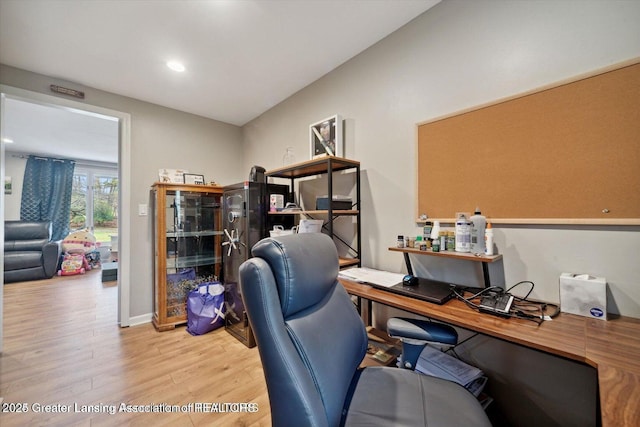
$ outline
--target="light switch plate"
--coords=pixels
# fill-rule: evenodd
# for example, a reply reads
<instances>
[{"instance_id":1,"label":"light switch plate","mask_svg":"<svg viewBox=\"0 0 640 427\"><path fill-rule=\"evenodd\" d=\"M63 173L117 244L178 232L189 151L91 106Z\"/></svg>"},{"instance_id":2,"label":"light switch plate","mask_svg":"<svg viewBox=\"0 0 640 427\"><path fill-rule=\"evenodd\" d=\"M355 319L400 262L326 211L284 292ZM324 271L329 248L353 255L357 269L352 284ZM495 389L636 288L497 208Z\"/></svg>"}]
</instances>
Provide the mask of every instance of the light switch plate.
<instances>
[{"instance_id":1,"label":"light switch plate","mask_svg":"<svg viewBox=\"0 0 640 427\"><path fill-rule=\"evenodd\" d=\"M148 214L148 205L146 204L139 204L138 207L138 215L141 216L147 216Z\"/></svg>"}]
</instances>

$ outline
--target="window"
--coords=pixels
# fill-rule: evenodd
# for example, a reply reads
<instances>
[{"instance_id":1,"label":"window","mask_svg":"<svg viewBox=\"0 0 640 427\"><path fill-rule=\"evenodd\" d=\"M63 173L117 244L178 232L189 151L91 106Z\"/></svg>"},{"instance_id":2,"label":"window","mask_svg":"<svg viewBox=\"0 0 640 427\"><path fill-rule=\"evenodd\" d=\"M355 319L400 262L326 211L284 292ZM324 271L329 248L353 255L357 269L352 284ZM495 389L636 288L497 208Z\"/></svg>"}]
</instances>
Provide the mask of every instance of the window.
<instances>
[{"instance_id":1,"label":"window","mask_svg":"<svg viewBox=\"0 0 640 427\"><path fill-rule=\"evenodd\" d=\"M71 207L70 221L72 230L87 228L92 231L98 242L109 242L112 235L118 235L118 179L117 170L83 168L77 167L74 174Z\"/></svg>"}]
</instances>

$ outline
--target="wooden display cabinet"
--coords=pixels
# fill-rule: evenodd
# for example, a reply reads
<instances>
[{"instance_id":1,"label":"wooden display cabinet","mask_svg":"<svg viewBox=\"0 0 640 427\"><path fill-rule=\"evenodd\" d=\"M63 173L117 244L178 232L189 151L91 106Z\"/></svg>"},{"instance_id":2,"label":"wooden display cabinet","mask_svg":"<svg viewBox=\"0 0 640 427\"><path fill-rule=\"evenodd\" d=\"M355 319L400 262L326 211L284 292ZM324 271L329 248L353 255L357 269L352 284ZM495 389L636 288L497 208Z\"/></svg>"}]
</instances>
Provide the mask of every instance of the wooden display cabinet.
<instances>
[{"instance_id":1,"label":"wooden display cabinet","mask_svg":"<svg viewBox=\"0 0 640 427\"><path fill-rule=\"evenodd\" d=\"M222 223L221 197L223 190L220 186L156 183L152 187L151 205L154 223L153 231L154 257L154 307L153 324L158 331L172 330L177 325L186 323L186 301L189 291L196 289L199 284L216 280L220 277L222 262L221 251Z\"/></svg>"}]
</instances>

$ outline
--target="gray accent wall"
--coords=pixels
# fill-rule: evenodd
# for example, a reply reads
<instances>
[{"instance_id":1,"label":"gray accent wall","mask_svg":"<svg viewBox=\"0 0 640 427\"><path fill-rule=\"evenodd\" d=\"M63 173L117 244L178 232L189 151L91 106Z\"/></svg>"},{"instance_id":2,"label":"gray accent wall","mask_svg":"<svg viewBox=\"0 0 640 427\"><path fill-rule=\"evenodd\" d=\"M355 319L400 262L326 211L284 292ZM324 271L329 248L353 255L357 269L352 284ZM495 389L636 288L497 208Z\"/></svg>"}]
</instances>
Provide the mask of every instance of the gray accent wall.
<instances>
[{"instance_id":1,"label":"gray accent wall","mask_svg":"<svg viewBox=\"0 0 640 427\"><path fill-rule=\"evenodd\" d=\"M397 234L418 234L420 230L416 224L416 148L418 123L531 90L640 56L640 2L619 1L453 1L441 3L378 43L243 127L246 169L258 159L268 169L281 166L285 148L292 145L297 161L309 159L308 125L336 113L344 117L345 157L362 162L362 204L363 262L365 266L397 272L405 272L402 256L386 249L395 245ZM524 279L535 282L534 298L555 302L559 300L558 278L562 272L583 273L607 277L610 289L609 311L640 318L640 264L634 260L640 244L640 226L511 226L495 225L495 241L505 260L491 268L495 283L509 286ZM464 262L418 257L413 260L420 275L475 285L482 279L479 267ZM469 186L469 205L459 207L461 212L475 209L474 185L499 186L488 170ZM451 173L441 181L456 180L456 169L473 160L473 146L467 159L450 159Z\"/></svg>"},{"instance_id":2,"label":"gray accent wall","mask_svg":"<svg viewBox=\"0 0 640 427\"><path fill-rule=\"evenodd\" d=\"M297 160L309 159L308 125L336 113L344 116L345 156L362 162L362 218L363 266L406 273L402 255L388 251L399 234L419 234L420 228L416 226L416 148L418 123L541 87L640 56L640 1L464 1L446 0L381 41L243 127L245 150L245 169L258 158L267 169L281 166L285 147L292 146ZM490 266L493 284L510 286L524 279L536 282L531 298L559 302L559 277L562 272L586 273L606 277L609 283L609 311L640 318L640 263L636 262L640 243L640 226L585 226L495 225L495 243L505 259ZM490 410L497 425L597 426L597 372L589 366L479 335L457 350L463 359L483 369L491 377L487 389L495 399ZM482 281L481 268L473 263L420 255L412 258L417 275L477 286ZM473 191L474 185L501 185L493 180L489 169L469 185L469 205L460 207L461 212L474 210ZM384 329L387 317L408 314L374 305L374 325ZM467 159L450 159L452 172L441 181L456 180L456 169L473 160L472 146ZM473 335L461 330L461 337Z\"/></svg>"}]
</instances>

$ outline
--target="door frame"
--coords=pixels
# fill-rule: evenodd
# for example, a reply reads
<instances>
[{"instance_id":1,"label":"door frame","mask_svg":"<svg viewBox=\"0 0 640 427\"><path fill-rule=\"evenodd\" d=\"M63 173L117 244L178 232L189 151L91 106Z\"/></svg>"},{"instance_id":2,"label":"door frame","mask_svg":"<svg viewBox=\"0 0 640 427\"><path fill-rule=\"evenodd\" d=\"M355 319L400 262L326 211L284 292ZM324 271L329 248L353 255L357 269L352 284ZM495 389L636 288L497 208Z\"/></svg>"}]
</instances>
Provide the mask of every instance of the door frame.
<instances>
[{"instance_id":1,"label":"door frame","mask_svg":"<svg viewBox=\"0 0 640 427\"><path fill-rule=\"evenodd\" d=\"M131 325L130 312L130 237L131 233L130 226L131 208L130 204L131 192L131 115L127 113L50 95L0 84L0 94L2 105L2 115L4 115L4 99L11 98L36 103L53 107L80 111L117 118L119 123L118 162L119 197L118 230L119 240L118 272L118 321L121 327L127 327ZM3 273L0 277L0 353L2 350L2 337ZM1 170L4 177L4 142L1 142L2 163ZM4 252L4 228L2 226L0 248ZM0 220L4 225L4 208L0 211ZM4 207L4 191L0 198ZM0 118L0 131L2 128L3 118Z\"/></svg>"}]
</instances>

